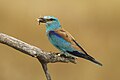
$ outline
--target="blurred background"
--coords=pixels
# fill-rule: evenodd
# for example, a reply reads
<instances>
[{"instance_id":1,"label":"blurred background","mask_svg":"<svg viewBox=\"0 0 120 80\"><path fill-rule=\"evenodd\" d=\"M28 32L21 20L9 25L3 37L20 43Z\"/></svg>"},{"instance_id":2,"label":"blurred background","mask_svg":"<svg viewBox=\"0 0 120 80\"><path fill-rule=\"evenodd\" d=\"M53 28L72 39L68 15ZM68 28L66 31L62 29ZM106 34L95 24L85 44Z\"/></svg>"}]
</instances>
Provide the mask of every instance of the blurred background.
<instances>
[{"instance_id":1,"label":"blurred background","mask_svg":"<svg viewBox=\"0 0 120 80\"><path fill-rule=\"evenodd\" d=\"M57 17L61 23L62 27L63 27L73 35L80 44L84 47L86 51L96 58L98 60L103 63L104 67L100 67L88 61L83 59L79 59L77 60L77 64L67 63L69 64L61 63L50 64L48 65L52 78L52 80L120 80L120 50L119 52L120 46L120 0L66 0L0 0L0 32L10 35L26 42L47 51L51 51L58 52L58 50L51 45L46 36L45 31L45 25L38 25L36 18L46 15L51 15ZM1 44L0 45L0 80L46 80L44 73L39 62L35 59L18 51L11 48L5 45Z\"/></svg>"}]
</instances>

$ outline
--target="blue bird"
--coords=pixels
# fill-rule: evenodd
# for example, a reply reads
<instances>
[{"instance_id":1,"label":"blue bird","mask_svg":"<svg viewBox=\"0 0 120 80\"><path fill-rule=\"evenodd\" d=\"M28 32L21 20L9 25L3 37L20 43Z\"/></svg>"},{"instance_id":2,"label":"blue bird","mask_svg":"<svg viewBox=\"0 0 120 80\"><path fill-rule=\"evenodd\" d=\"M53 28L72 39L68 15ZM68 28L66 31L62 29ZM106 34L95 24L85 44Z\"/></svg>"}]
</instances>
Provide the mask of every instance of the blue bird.
<instances>
[{"instance_id":1,"label":"blue bird","mask_svg":"<svg viewBox=\"0 0 120 80\"><path fill-rule=\"evenodd\" d=\"M62 28L58 19L52 16L43 16L45 17L38 18L39 25L41 23L45 23L46 25L46 31L49 41L58 49L64 53L68 55L69 53L69 56L74 57L76 56L77 57L83 58L93 62L101 66L102 66L102 64L89 55L78 43L71 34Z\"/></svg>"}]
</instances>

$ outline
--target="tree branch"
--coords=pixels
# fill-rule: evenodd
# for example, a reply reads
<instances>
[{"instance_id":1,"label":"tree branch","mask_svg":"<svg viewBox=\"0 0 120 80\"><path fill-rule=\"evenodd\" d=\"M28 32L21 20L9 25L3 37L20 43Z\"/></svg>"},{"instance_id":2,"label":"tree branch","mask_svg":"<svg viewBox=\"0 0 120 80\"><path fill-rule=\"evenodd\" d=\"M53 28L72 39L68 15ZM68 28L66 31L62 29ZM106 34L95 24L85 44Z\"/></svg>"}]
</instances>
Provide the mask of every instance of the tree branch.
<instances>
[{"instance_id":1,"label":"tree branch","mask_svg":"<svg viewBox=\"0 0 120 80\"><path fill-rule=\"evenodd\" d=\"M47 80L51 80L51 77L47 67L47 63L45 63L41 62L42 67L45 73Z\"/></svg>"},{"instance_id":2,"label":"tree branch","mask_svg":"<svg viewBox=\"0 0 120 80\"><path fill-rule=\"evenodd\" d=\"M0 43L2 43L11 47L24 53L28 55L38 59L42 66L46 76L47 80L51 80L51 77L48 71L47 64L49 63L62 62L66 63L71 62L72 63L76 63L75 60L76 59L70 58L66 58L62 56L59 56L57 52L57 54L50 52L46 52L37 47L33 46L22 41L15 38L2 33L0 33Z\"/></svg>"}]
</instances>

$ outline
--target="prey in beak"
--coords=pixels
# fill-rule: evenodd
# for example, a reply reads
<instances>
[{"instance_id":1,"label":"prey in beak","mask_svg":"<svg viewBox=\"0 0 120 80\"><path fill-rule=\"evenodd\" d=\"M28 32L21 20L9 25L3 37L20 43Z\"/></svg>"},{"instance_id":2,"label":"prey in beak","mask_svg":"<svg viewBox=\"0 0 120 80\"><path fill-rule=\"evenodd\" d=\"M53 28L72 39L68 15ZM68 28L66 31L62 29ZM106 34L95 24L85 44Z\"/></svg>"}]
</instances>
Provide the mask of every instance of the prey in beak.
<instances>
[{"instance_id":1,"label":"prey in beak","mask_svg":"<svg viewBox=\"0 0 120 80\"><path fill-rule=\"evenodd\" d=\"M37 20L40 26L40 23L46 23L48 21L46 19L42 18L38 18Z\"/></svg>"}]
</instances>

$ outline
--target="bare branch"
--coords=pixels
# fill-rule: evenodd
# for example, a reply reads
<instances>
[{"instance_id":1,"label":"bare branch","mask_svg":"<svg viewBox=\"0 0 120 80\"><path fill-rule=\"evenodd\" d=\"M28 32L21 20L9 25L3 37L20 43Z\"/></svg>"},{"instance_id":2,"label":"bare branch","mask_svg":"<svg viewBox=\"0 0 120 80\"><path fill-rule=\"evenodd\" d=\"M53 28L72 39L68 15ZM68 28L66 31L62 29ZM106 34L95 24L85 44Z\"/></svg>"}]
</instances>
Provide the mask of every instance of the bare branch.
<instances>
[{"instance_id":1,"label":"bare branch","mask_svg":"<svg viewBox=\"0 0 120 80\"><path fill-rule=\"evenodd\" d=\"M51 80L51 77L47 67L47 63L45 63L41 62L42 67L45 73L47 80Z\"/></svg>"},{"instance_id":2,"label":"bare branch","mask_svg":"<svg viewBox=\"0 0 120 80\"><path fill-rule=\"evenodd\" d=\"M47 80L51 80L51 78L47 68L47 64L49 63L62 62L66 63L71 62L72 63L76 63L75 60L76 59L71 58L67 58L60 56L57 54L49 52L46 52L37 47L33 46L22 41L15 38L2 33L0 33L0 43L2 43L11 47L24 53L33 57L37 58L40 62L41 63L46 76Z\"/></svg>"}]
</instances>

